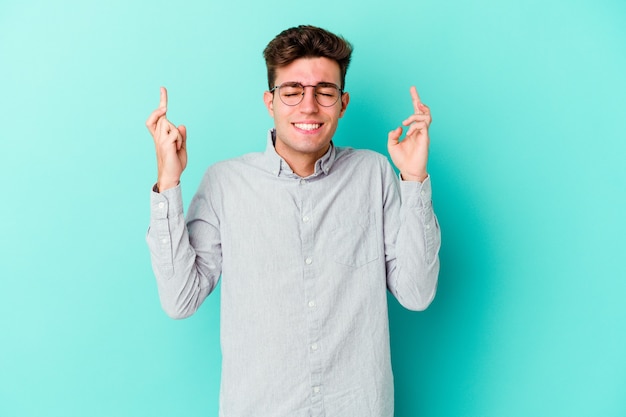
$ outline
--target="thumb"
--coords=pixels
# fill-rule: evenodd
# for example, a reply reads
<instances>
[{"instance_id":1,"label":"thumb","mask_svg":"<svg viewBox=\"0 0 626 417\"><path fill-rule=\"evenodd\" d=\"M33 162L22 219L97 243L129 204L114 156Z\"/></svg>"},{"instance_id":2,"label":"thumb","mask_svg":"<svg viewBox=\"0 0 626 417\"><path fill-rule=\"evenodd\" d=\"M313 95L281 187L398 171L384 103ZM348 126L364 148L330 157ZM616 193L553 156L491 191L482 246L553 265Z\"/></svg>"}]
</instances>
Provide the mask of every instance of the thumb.
<instances>
[{"instance_id":1,"label":"thumb","mask_svg":"<svg viewBox=\"0 0 626 417\"><path fill-rule=\"evenodd\" d=\"M402 128L398 127L388 133L388 146L390 147L398 144L400 136L401 136L402 132Z\"/></svg>"},{"instance_id":2,"label":"thumb","mask_svg":"<svg viewBox=\"0 0 626 417\"><path fill-rule=\"evenodd\" d=\"M187 130L185 125L180 125L179 124L178 129L183 139L183 141L185 141L187 137Z\"/></svg>"}]
</instances>

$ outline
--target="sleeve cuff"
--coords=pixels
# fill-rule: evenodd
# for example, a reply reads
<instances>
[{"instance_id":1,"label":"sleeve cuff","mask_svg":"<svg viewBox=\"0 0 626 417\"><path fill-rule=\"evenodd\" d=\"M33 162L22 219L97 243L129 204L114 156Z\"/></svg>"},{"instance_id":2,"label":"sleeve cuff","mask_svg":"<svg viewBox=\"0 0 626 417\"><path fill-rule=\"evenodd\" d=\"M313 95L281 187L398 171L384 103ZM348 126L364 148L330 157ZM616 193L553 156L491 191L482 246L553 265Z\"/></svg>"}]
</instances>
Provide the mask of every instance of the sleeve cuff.
<instances>
[{"instance_id":1,"label":"sleeve cuff","mask_svg":"<svg viewBox=\"0 0 626 417\"><path fill-rule=\"evenodd\" d=\"M430 174L423 182L409 181L402 181L401 179L400 186L401 194L404 202L410 207L432 207L432 192Z\"/></svg>"},{"instance_id":2,"label":"sleeve cuff","mask_svg":"<svg viewBox=\"0 0 626 417\"><path fill-rule=\"evenodd\" d=\"M161 192L157 192L156 184L152 187L151 198L151 214L154 219L161 219L172 218L183 213L183 206L181 189L180 185Z\"/></svg>"}]
</instances>

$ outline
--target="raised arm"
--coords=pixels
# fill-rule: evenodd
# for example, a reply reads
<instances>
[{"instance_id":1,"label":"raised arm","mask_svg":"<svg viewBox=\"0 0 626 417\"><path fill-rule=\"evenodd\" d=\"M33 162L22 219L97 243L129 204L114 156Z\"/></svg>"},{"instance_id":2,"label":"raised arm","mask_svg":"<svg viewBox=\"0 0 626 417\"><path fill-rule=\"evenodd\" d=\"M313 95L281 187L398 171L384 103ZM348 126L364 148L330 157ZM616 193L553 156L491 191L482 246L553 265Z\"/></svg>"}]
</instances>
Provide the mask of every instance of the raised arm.
<instances>
[{"instance_id":1,"label":"raised arm","mask_svg":"<svg viewBox=\"0 0 626 417\"><path fill-rule=\"evenodd\" d=\"M386 198L385 223L385 244L387 260L387 281L389 289L403 306L412 310L423 310L430 304L436 293L439 269L439 251L441 243L441 235L438 222L432 207L431 183L426 169L428 157L429 139L428 129L432 120L429 108L422 103L414 86L410 90L413 103L414 113L401 123L408 128L405 137L400 141L403 129L399 127L388 133L388 149L393 162L400 172L403 181L389 188ZM389 176L394 174L389 166Z\"/></svg>"},{"instance_id":2,"label":"raised arm","mask_svg":"<svg viewBox=\"0 0 626 417\"><path fill-rule=\"evenodd\" d=\"M175 126L166 118L167 106L167 90L161 87L161 98L159 107L150 115L145 124L154 140L156 151L158 170L157 190L151 193L151 208L150 225L146 238L151 254L151 260L158 286L161 303L167 314L174 318L188 317L196 311L209 293L215 288L221 272L221 254L217 219L208 204L202 204L202 197L193 201L201 201L196 204L192 201L189 211L192 227L188 227L184 218L181 188L177 186L187 163L186 140L186 129L184 125ZM201 189L208 190L206 182Z\"/></svg>"}]
</instances>

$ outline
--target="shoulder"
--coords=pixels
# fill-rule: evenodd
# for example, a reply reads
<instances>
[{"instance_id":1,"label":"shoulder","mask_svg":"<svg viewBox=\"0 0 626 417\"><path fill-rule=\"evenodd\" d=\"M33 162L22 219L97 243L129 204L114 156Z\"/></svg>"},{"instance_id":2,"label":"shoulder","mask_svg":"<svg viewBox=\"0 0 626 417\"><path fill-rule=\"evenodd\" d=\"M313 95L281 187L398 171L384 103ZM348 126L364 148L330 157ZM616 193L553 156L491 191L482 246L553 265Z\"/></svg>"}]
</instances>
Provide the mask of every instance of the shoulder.
<instances>
[{"instance_id":1,"label":"shoulder","mask_svg":"<svg viewBox=\"0 0 626 417\"><path fill-rule=\"evenodd\" d=\"M343 175L348 175L352 179L357 178L365 182L370 186L374 184L382 184L386 187L396 182L397 175L388 158L385 156L375 151L367 149L344 148L342 147L337 149L337 156L333 168Z\"/></svg>"},{"instance_id":2,"label":"shoulder","mask_svg":"<svg viewBox=\"0 0 626 417\"><path fill-rule=\"evenodd\" d=\"M390 166L389 161L387 157L375 151L367 149L358 149L347 147L337 147L336 152L336 161L343 165L346 165L352 167L362 165L367 166L371 169L375 167L385 170Z\"/></svg>"},{"instance_id":3,"label":"shoulder","mask_svg":"<svg viewBox=\"0 0 626 417\"><path fill-rule=\"evenodd\" d=\"M252 152L236 157L219 161L209 166L206 171L206 175L214 175L221 176L225 174L231 174L239 172L243 169L249 169L259 165L259 163L264 154L261 152Z\"/></svg>"}]
</instances>

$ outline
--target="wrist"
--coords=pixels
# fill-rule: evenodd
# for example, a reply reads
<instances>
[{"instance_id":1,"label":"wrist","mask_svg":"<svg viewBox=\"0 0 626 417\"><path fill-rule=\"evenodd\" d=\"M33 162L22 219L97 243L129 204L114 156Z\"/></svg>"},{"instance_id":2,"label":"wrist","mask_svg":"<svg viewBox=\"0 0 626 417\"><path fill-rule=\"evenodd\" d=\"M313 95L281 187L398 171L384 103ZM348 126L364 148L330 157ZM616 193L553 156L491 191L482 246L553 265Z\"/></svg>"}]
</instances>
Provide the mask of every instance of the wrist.
<instances>
[{"instance_id":1,"label":"wrist","mask_svg":"<svg viewBox=\"0 0 626 417\"><path fill-rule=\"evenodd\" d=\"M156 191L159 192L159 193L169 189L174 188L180 184L180 181L157 181L156 186Z\"/></svg>"},{"instance_id":2,"label":"wrist","mask_svg":"<svg viewBox=\"0 0 626 417\"><path fill-rule=\"evenodd\" d=\"M427 179L428 175L429 174L425 173L419 175L404 173L400 172L400 176L403 181L409 181L422 182Z\"/></svg>"}]
</instances>

